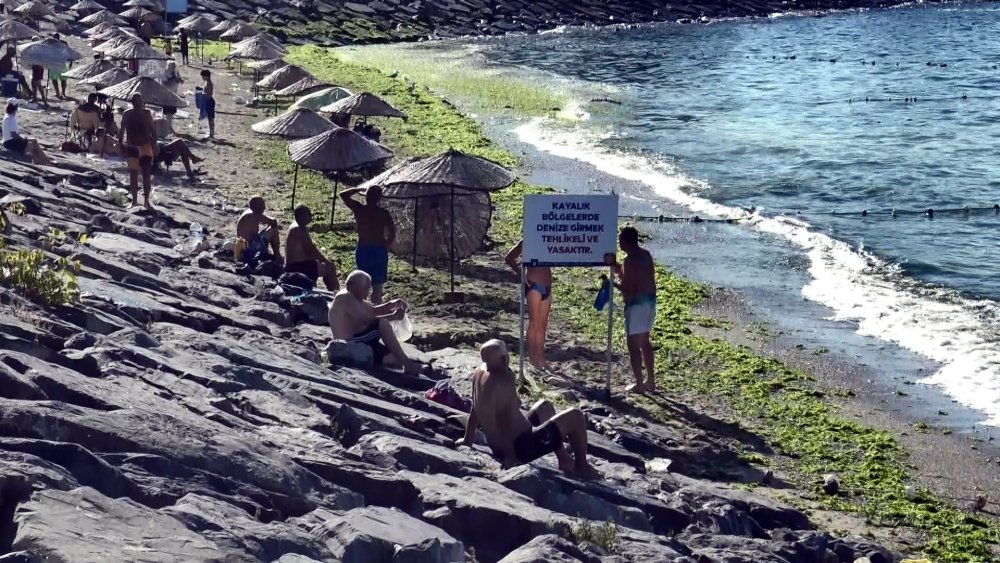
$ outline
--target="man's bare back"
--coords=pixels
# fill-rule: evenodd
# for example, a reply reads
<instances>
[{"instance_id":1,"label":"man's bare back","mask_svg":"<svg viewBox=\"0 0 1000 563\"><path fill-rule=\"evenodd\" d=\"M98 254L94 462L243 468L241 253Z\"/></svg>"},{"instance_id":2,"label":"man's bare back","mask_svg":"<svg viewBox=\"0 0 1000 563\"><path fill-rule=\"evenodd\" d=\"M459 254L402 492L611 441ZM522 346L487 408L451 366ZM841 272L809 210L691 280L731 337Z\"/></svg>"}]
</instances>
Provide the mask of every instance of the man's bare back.
<instances>
[{"instance_id":1,"label":"man's bare back","mask_svg":"<svg viewBox=\"0 0 1000 563\"><path fill-rule=\"evenodd\" d=\"M126 138L126 144L130 146L156 145L155 138L155 129L151 112L144 108L138 111L134 108L130 108L125 111L122 118L122 125Z\"/></svg>"},{"instance_id":2,"label":"man's bare back","mask_svg":"<svg viewBox=\"0 0 1000 563\"><path fill-rule=\"evenodd\" d=\"M627 256L623 263L623 283L621 289L623 298L627 303L638 296L649 295L655 295L657 290L655 278L654 262L650 253L646 249L639 248Z\"/></svg>"},{"instance_id":3,"label":"man's bare back","mask_svg":"<svg viewBox=\"0 0 1000 563\"><path fill-rule=\"evenodd\" d=\"M285 253L286 264L291 264L313 260L318 260L315 256L314 247L307 229L294 222L289 229L286 240L286 255Z\"/></svg>"},{"instance_id":4,"label":"man's bare back","mask_svg":"<svg viewBox=\"0 0 1000 563\"><path fill-rule=\"evenodd\" d=\"M329 320L334 339L349 340L370 325L375 317L370 305L362 301L352 294L345 288L338 292L330 306Z\"/></svg>"},{"instance_id":5,"label":"man's bare back","mask_svg":"<svg viewBox=\"0 0 1000 563\"><path fill-rule=\"evenodd\" d=\"M507 464L512 465L517 463L514 445L514 438L532 429L531 424L520 409L520 401L516 393L514 373L508 368L491 372L483 363L474 373L472 379L472 403L480 426L495 454Z\"/></svg>"},{"instance_id":6,"label":"man's bare back","mask_svg":"<svg viewBox=\"0 0 1000 563\"><path fill-rule=\"evenodd\" d=\"M261 230L261 225L270 226L276 221L266 215L254 213L252 210L248 209L242 213L237 222L236 228L237 236L245 240L250 241L257 237Z\"/></svg>"}]
</instances>

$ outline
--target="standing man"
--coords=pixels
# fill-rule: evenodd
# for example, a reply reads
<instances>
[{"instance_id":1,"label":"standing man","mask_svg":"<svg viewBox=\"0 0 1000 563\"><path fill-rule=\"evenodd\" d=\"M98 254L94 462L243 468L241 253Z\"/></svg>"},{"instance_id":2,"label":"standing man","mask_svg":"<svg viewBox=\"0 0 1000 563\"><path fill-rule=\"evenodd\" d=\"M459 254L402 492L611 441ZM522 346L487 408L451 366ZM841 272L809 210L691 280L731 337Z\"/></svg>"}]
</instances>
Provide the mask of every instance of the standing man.
<instances>
[{"instance_id":1,"label":"standing man","mask_svg":"<svg viewBox=\"0 0 1000 563\"><path fill-rule=\"evenodd\" d=\"M186 29L181 29L179 37L179 48L182 60L182 65L189 66L189 37Z\"/></svg>"},{"instance_id":2,"label":"standing man","mask_svg":"<svg viewBox=\"0 0 1000 563\"><path fill-rule=\"evenodd\" d=\"M322 277L328 291L339 291L339 284L335 265L326 259L312 241L307 227L312 218L311 211L308 206L300 205L294 209L294 220L286 236L285 269L286 273L300 273L311 279L314 284Z\"/></svg>"},{"instance_id":3,"label":"standing man","mask_svg":"<svg viewBox=\"0 0 1000 563\"><path fill-rule=\"evenodd\" d=\"M211 78L211 74L209 70L205 69L201 71L201 77L205 82L203 89L202 106L208 120L209 128L209 137L214 139L215 135L215 111L216 103L214 97L214 85Z\"/></svg>"},{"instance_id":4,"label":"standing man","mask_svg":"<svg viewBox=\"0 0 1000 563\"><path fill-rule=\"evenodd\" d=\"M552 302L552 296L551 292L553 280L551 268L544 266L527 267L526 278L526 283L523 289L527 303L528 315L527 340L529 361L535 368L542 369L546 366L545 355L545 345L547 328ZM523 240L521 240L506 254L505 261L521 280L521 259L523 251Z\"/></svg>"},{"instance_id":5,"label":"standing man","mask_svg":"<svg viewBox=\"0 0 1000 563\"><path fill-rule=\"evenodd\" d=\"M124 112L118 136L119 146L124 146L130 178L130 192L132 196L131 206L137 205L138 185L138 177L141 171L145 208L151 208L149 197L151 190L151 182L152 166L157 147L155 129L152 114L144 106L142 96L137 93L132 96L132 107ZM123 137L127 140L126 144L122 144Z\"/></svg>"},{"instance_id":6,"label":"standing man","mask_svg":"<svg viewBox=\"0 0 1000 563\"><path fill-rule=\"evenodd\" d=\"M356 253L356 262L358 270L364 271L371 277L372 287L371 304L378 305L382 303L384 285L387 281L389 253L388 249L397 236L393 220L388 211L379 207L381 196L381 188L371 187L365 194L365 205L352 198L362 192L360 188L348 189L341 193L341 197L345 204L354 213L358 238Z\"/></svg>"},{"instance_id":7,"label":"standing man","mask_svg":"<svg viewBox=\"0 0 1000 563\"><path fill-rule=\"evenodd\" d=\"M620 231L619 244L626 257L622 265L616 265L616 272L619 278L618 286L622 294L624 302L624 316L630 362L636 383L628 387L628 392L656 392L656 383L654 369L654 353L650 340L650 333L655 320L657 292L653 258L647 250L639 246L639 233L634 227L626 226ZM643 363L646 368L646 377L644 382L643 375Z\"/></svg>"},{"instance_id":8,"label":"standing man","mask_svg":"<svg viewBox=\"0 0 1000 563\"><path fill-rule=\"evenodd\" d=\"M31 65L31 88L32 96L35 101L41 101L42 104L47 106L47 100L44 77L45 77L45 69L40 65Z\"/></svg>"}]
</instances>

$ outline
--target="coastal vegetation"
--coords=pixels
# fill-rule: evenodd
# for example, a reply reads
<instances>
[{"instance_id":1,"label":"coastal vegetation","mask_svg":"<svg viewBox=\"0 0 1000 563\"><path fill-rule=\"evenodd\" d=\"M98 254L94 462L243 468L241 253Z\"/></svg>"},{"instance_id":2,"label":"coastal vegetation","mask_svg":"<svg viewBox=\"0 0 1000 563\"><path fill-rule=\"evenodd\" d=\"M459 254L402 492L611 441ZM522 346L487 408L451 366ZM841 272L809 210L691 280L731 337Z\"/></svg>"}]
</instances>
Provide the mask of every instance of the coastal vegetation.
<instances>
[{"instance_id":1,"label":"coastal vegetation","mask_svg":"<svg viewBox=\"0 0 1000 563\"><path fill-rule=\"evenodd\" d=\"M907 529L923 543L916 549L937 562L990 561L1000 541L1000 527L995 520L961 510L932 492L920 489L912 500L905 489L913 484L907 452L890 433L858 423L838 410L815 378L742 346L700 334L692 328L707 323L694 309L707 296L707 288L678 276L661 266L657 269L658 309L654 333L661 393L714 404L722 400L735 421L766 439L772 452L745 452L745 457L777 471L798 485L806 499L825 507L860 515L873 525ZM357 91L371 91L407 113L409 120L380 120L384 140L400 159L433 154L452 148L492 159L508 167L517 167L516 157L485 136L480 126L431 89L451 92L449 73L461 72L427 62L393 69L392 58L385 54L367 55L308 46L293 49L287 60L305 67L318 77ZM595 274L589 269L561 271L555 288L559 319L598 349L604 343L607 319L591 307ZM317 228L316 240L343 270L353 265L353 234L346 231L323 232L330 219L331 182L318 173L298 171L298 200L313 206ZM510 85L508 94L502 86L503 75L483 76L483 108L508 109L522 115L545 115L563 103L559 98L528 85ZM490 235L492 245L507 246L519 238L523 195L548 191L546 187L519 182L493 197L497 215ZM418 275L400 261L393 261L392 274L404 297L421 306L436 302L447 273L440 270L422 270ZM257 154L258 164L284 172L290 185L293 172L283 142L267 143ZM665 402L653 396L630 399L631 413L665 421L671 416ZM461 96L474 96L476 79L472 74L455 82ZM822 489L826 474L837 474L841 490L832 496ZM618 322L613 335L617 350L624 349L624 327ZM346 210L337 209L337 219L347 219ZM288 199L277 201L287 211Z\"/></svg>"},{"instance_id":2,"label":"coastal vegetation","mask_svg":"<svg viewBox=\"0 0 1000 563\"><path fill-rule=\"evenodd\" d=\"M18 291L28 298L49 306L73 304L79 300L80 294L76 273L79 268L78 264L64 257L50 258L42 250L21 248L9 248L6 239L0 235L0 286L8 287ZM7 213L0 208L0 233L5 232L9 226ZM11 211L17 214L23 213L23 206L16 204L11 207ZM57 232L55 238L64 238L64 234Z\"/></svg>"}]
</instances>

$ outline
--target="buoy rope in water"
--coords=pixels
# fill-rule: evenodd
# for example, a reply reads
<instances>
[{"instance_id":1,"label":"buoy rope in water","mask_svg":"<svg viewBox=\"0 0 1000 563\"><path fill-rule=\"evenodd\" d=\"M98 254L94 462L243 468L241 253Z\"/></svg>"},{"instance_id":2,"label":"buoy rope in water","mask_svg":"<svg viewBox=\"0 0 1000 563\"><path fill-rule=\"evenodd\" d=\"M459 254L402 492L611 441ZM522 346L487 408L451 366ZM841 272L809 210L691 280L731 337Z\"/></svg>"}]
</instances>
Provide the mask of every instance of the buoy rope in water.
<instances>
[{"instance_id":1,"label":"buoy rope in water","mask_svg":"<svg viewBox=\"0 0 1000 563\"><path fill-rule=\"evenodd\" d=\"M743 220L738 218L731 219L709 218L702 218L696 215L688 217L678 216L666 216L662 215L656 216L644 216L634 215L630 216L622 215L619 220L626 220L632 222L678 223L724 223L733 224Z\"/></svg>"},{"instance_id":2,"label":"buoy rope in water","mask_svg":"<svg viewBox=\"0 0 1000 563\"><path fill-rule=\"evenodd\" d=\"M976 213L990 212L994 215L1000 215L1000 204L995 204L991 206L980 206L974 207L966 206L958 208L928 208L920 210L906 209L888 209L872 210L864 209L860 211L832 211L826 212L794 211L777 213L778 216L811 215L816 215L842 217L854 217L887 216L893 218L904 216L923 216L931 219L940 215L955 215L966 216Z\"/></svg>"},{"instance_id":3,"label":"buoy rope in water","mask_svg":"<svg viewBox=\"0 0 1000 563\"><path fill-rule=\"evenodd\" d=\"M852 105L856 103L862 104L873 103L917 103L947 101L992 100L1000 99L1000 95L993 95L973 96L963 95L936 97L898 96L894 97L889 95L872 96L852 98L837 100L823 100L815 102L817 106L841 104L847 104Z\"/></svg>"}]
</instances>

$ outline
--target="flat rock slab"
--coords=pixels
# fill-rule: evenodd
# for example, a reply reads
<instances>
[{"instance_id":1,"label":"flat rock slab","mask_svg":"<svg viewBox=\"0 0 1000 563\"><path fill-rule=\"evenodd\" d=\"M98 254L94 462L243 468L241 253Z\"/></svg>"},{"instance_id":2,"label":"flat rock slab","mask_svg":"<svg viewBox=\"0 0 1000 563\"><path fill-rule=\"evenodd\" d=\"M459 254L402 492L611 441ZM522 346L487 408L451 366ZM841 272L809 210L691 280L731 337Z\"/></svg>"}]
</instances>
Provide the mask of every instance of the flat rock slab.
<instances>
[{"instance_id":1,"label":"flat rock slab","mask_svg":"<svg viewBox=\"0 0 1000 563\"><path fill-rule=\"evenodd\" d=\"M68 491L46 490L35 493L28 502L18 507L15 517L18 529L12 549L29 551L41 556L44 561L72 563L100 563L134 561L171 563L176 561L195 562L231 561L235 563L253 560L224 553L211 543L183 526L179 521L128 499L111 499L90 488L84 487Z\"/></svg>"},{"instance_id":2,"label":"flat rock slab","mask_svg":"<svg viewBox=\"0 0 1000 563\"><path fill-rule=\"evenodd\" d=\"M345 563L373 563L377 562L410 563L452 563L466 560L463 544L443 530L395 509L379 507L367 507L349 511L336 519L325 522L311 532L313 536L322 538L332 553Z\"/></svg>"}]
</instances>

